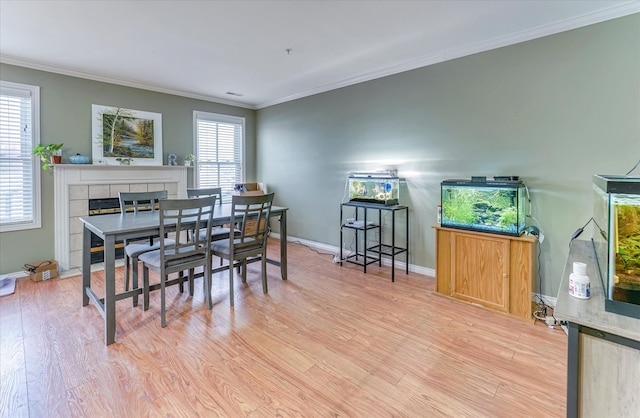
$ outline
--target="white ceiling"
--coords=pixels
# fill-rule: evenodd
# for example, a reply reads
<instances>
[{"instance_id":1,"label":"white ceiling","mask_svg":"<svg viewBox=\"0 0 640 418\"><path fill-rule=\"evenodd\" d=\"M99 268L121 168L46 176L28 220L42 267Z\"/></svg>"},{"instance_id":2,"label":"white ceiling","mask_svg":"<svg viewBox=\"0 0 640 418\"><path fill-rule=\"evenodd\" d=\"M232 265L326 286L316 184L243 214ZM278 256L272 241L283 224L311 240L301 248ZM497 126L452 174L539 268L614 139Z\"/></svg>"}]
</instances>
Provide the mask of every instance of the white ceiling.
<instances>
[{"instance_id":1,"label":"white ceiling","mask_svg":"<svg viewBox=\"0 0 640 418\"><path fill-rule=\"evenodd\" d=\"M256 109L356 83L634 13L640 12L640 1L555 0L443 1L155 1L28 1L0 0L0 61L6 63ZM242 94L235 97L227 92Z\"/></svg>"}]
</instances>

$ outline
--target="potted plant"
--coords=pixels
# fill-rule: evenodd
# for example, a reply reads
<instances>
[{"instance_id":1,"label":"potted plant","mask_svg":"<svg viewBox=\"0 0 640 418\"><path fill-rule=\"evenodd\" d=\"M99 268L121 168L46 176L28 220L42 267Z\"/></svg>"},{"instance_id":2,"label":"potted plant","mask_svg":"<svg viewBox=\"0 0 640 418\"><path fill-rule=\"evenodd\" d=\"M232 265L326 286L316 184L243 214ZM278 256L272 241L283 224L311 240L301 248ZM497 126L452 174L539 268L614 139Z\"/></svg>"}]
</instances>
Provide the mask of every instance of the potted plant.
<instances>
[{"instance_id":1,"label":"potted plant","mask_svg":"<svg viewBox=\"0 0 640 418\"><path fill-rule=\"evenodd\" d=\"M184 165L187 166L192 166L193 162L196 160L196 156L193 154L187 154L184 158Z\"/></svg>"},{"instance_id":2,"label":"potted plant","mask_svg":"<svg viewBox=\"0 0 640 418\"><path fill-rule=\"evenodd\" d=\"M58 144L53 144L45 145L39 144L32 150L32 154L38 156L42 162L42 166L43 170L47 170L51 169L53 165L61 163L61 159L63 143Z\"/></svg>"}]
</instances>

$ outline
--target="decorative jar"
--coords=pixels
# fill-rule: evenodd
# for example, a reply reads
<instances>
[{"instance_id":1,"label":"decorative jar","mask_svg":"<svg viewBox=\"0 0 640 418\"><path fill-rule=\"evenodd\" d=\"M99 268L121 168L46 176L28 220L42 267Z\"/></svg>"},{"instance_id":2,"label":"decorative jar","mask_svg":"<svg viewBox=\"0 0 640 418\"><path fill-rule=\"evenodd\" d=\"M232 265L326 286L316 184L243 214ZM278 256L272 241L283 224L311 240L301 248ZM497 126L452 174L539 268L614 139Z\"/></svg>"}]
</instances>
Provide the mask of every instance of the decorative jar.
<instances>
[{"instance_id":1,"label":"decorative jar","mask_svg":"<svg viewBox=\"0 0 640 418\"><path fill-rule=\"evenodd\" d=\"M69 156L69 162L72 164L89 164L89 157L77 153L77 154Z\"/></svg>"}]
</instances>

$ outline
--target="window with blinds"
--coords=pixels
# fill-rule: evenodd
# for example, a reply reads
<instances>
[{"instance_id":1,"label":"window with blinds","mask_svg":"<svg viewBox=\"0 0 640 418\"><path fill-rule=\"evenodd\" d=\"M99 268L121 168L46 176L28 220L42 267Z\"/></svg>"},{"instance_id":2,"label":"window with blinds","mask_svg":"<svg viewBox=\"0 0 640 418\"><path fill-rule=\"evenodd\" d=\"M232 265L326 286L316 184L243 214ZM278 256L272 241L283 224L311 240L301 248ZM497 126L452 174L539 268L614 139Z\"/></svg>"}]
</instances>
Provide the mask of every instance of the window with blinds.
<instances>
[{"instance_id":1,"label":"window with blinds","mask_svg":"<svg viewBox=\"0 0 640 418\"><path fill-rule=\"evenodd\" d=\"M197 188L222 187L223 202L230 202L233 189L235 184L244 182L244 126L245 122L243 118L224 115L200 112L196 111L194 115L195 137L195 146L197 161L195 168L196 177L195 182Z\"/></svg>"},{"instance_id":2,"label":"window with blinds","mask_svg":"<svg viewBox=\"0 0 640 418\"><path fill-rule=\"evenodd\" d=\"M0 81L0 232L37 228L41 227L40 208L40 168L37 160L30 151L39 143L39 87Z\"/></svg>"}]
</instances>

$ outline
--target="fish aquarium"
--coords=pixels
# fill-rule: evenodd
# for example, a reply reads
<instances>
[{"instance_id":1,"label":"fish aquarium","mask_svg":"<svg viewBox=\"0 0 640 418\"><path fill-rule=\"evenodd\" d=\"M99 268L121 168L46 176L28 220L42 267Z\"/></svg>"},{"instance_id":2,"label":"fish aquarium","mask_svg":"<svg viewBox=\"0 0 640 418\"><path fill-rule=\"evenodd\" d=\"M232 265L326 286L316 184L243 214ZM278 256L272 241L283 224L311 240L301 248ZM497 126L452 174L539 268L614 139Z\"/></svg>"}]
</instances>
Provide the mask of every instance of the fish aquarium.
<instances>
[{"instance_id":1,"label":"fish aquarium","mask_svg":"<svg viewBox=\"0 0 640 418\"><path fill-rule=\"evenodd\" d=\"M605 293L605 310L611 312L640 319L640 177L595 175L593 179L594 201L593 219L595 223L592 240L596 254L597 268Z\"/></svg>"},{"instance_id":2,"label":"fish aquarium","mask_svg":"<svg viewBox=\"0 0 640 418\"><path fill-rule=\"evenodd\" d=\"M352 173L348 179L348 185L349 201L361 202L391 206L399 204L399 188L400 180L393 172L372 172L370 173Z\"/></svg>"},{"instance_id":3,"label":"fish aquarium","mask_svg":"<svg viewBox=\"0 0 640 418\"><path fill-rule=\"evenodd\" d=\"M490 180L473 178L472 180L446 180L441 183L441 226L445 227L516 236L521 235L525 229L525 217L526 189L524 183L519 180Z\"/></svg>"}]
</instances>

